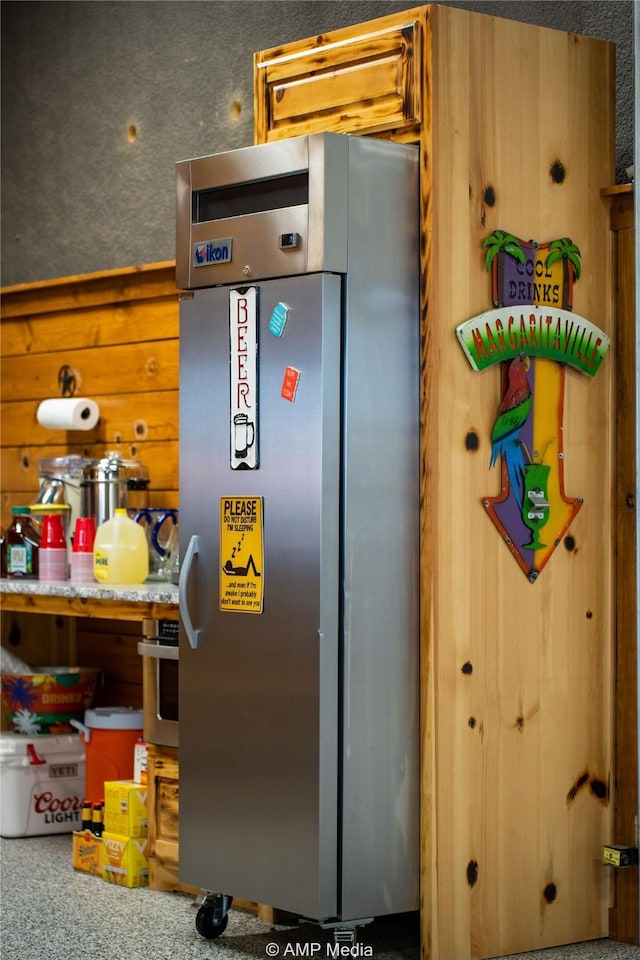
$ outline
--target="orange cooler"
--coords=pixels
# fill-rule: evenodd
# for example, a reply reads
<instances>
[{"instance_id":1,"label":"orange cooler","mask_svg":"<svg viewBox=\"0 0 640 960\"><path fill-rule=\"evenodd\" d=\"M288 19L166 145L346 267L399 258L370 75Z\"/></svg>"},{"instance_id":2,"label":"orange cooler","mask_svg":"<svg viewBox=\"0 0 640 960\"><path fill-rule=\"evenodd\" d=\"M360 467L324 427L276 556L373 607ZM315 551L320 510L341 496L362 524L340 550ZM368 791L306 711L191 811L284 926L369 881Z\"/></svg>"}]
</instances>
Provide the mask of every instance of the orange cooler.
<instances>
[{"instance_id":1,"label":"orange cooler","mask_svg":"<svg viewBox=\"0 0 640 960\"><path fill-rule=\"evenodd\" d=\"M122 707L106 707L85 710L84 725L74 720L72 724L83 732L86 748L85 785L85 798L92 800L98 800L104 797L104 781L132 780L134 767L134 746L143 736L143 711Z\"/></svg>"}]
</instances>

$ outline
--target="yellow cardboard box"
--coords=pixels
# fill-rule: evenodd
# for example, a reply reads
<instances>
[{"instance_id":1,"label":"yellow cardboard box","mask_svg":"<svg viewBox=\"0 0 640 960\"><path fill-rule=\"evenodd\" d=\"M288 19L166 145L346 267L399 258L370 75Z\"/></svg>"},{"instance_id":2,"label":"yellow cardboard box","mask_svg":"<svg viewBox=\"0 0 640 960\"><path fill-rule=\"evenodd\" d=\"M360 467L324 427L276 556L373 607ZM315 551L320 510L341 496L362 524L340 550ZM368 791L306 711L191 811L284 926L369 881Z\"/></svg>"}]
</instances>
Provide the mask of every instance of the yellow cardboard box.
<instances>
[{"instance_id":1,"label":"yellow cardboard box","mask_svg":"<svg viewBox=\"0 0 640 960\"><path fill-rule=\"evenodd\" d=\"M74 831L72 835L72 865L75 870L98 876L103 876L102 852L103 848L102 839L96 836L89 830Z\"/></svg>"},{"instance_id":2,"label":"yellow cardboard box","mask_svg":"<svg viewBox=\"0 0 640 960\"><path fill-rule=\"evenodd\" d=\"M106 831L102 835L103 857L103 878L108 882L127 887L140 887L148 885L148 861L147 850L148 842L147 838L134 838Z\"/></svg>"},{"instance_id":3,"label":"yellow cardboard box","mask_svg":"<svg viewBox=\"0 0 640 960\"><path fill-rule=\"evenodd\" d=\"M131 837L146 837L148 830L148 815L146 803L147 797L147 786L135 781L126 781L105 781L105 788L104 827L105 831Z\"/></svg>"}]
</instances>

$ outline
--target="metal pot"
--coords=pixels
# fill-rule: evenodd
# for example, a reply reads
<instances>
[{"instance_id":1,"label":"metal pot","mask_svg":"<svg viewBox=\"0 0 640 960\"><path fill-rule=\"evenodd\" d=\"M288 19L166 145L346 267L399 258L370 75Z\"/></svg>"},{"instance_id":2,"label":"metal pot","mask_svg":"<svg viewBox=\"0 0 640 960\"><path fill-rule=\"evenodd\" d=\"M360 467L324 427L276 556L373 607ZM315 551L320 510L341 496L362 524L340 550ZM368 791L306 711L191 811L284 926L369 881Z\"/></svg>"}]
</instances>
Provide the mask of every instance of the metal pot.
<instances>
[{"instance_id":1,"label":"metal pot","mask_svg":"<svg viewBox=\"0 0 640 960\"><path fill-rule=\"evenodd\" d=\"M148 472L146 467L138 461L123 459L118 452L107 452L103 458L86 466L83 470L81 484L81 512L83 516L94 516L97 526L114 515L116 508L128 508L128 484L138 484L144 481L148 482Z\"/></svg>"}]
</instances>

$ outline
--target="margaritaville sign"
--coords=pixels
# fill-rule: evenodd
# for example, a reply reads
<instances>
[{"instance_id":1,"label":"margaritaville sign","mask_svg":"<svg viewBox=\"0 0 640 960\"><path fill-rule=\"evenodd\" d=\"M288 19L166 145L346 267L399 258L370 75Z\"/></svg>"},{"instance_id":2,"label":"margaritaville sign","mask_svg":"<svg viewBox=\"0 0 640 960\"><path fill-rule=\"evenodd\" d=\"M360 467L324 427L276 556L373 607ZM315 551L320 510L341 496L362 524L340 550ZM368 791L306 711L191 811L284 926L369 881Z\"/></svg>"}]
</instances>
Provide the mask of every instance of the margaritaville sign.
<instances>
[{"instance_id":1,"label":"margaritaville sign","mask_svg":"<svg viewBox=\"0 0 640 960\"><path fill-rule=\"evenodd\" d=\"M609 338L597 325L573 312L573 284L581 275L580 249L568 237L543 244L522 240L498 229L483 242L486 269L491 272L493 308L457 326L455 334L472 368L479 372L499 362L502 373L502 399L492 428L490 466L501 466L501 489L499 495L483 497L484 507L529 580L534 583L582 505L582 499L564 496L563 408L566 365L594 377L609 348Z\"/></svg>"},{"instance_id":2,"label":"margaritaville sign","mask_svg":"<svg viewBox=\"0 0 640 960\"><path fill-rule=\"evenodd\" d=\"M605 356L609 346L609 339L599 328L589 321L565 310L532 305L526 309L500 308L486 312L457 327L457 336L473 370L481 371L497 362L513 359L523 352L529 356L546 358L561 363L567 363L592 376L596 373Z\"/></svg>"}]
</instances>

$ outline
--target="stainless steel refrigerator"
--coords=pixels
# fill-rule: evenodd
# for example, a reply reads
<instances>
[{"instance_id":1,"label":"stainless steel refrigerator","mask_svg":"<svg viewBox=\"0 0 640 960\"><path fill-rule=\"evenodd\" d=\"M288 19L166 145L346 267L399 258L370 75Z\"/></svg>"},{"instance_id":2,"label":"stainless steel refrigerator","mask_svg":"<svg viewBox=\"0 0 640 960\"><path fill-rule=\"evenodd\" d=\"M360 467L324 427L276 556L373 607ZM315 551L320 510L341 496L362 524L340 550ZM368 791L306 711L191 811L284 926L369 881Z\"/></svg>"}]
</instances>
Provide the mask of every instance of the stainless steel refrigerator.
<instances>
[{"instance_id":1,"label":"stainless steel refrigerator","mask_svg":"<svg viewBox=\"0 0 640 960\"><path fill-rule=\"evenodd\" d=\"M180 290L180 680L180 880L211 893L200 931L211 938L225 929L229 898L236 895L330 925L417 909L419 902L419 686L418 639L419 493L419 171L417 147L346 135L316 134L178 163L177 168L177 283Z\"/></svg>"}]
</instances>

